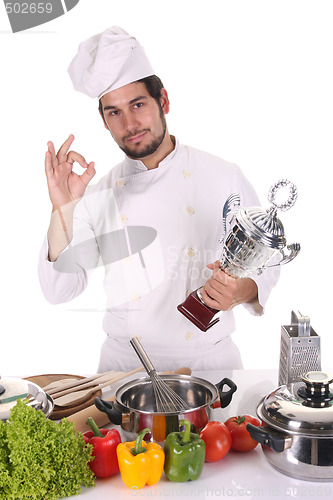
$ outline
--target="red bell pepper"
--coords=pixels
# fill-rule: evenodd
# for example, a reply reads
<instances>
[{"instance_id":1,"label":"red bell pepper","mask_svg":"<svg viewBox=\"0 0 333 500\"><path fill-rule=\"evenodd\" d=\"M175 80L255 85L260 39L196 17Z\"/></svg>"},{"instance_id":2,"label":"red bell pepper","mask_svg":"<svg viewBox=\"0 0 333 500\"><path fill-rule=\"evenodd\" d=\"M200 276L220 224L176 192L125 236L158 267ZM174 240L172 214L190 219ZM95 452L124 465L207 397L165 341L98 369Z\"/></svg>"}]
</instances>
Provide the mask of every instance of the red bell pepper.
<instances>
[{"instance_id":1,"label":"red bell pepper","mask_svg":"<svg viewBox=\"0 0 333 500\"><path fill-rule=\"evenodd\" d=\"M93 445L93 450L92 455L94 459L88 463L97 478L106 478L116 474L119 470L119 466L116 451L117 446L121 443L121 438L119 432L115 429L99 429L97 425L91 417L89 417L87 423L92 429L92 431L85 432L83 435L85 442Z\"/></svg>"}]
</instances>

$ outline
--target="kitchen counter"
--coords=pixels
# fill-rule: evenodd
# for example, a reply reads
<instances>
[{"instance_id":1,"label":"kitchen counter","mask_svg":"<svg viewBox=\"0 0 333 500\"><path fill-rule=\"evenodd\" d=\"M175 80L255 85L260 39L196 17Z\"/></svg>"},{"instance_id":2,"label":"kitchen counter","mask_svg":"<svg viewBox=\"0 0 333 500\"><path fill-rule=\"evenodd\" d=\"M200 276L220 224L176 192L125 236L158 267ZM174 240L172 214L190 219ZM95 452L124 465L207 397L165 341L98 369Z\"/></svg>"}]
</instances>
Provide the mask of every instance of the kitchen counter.
<instances>
[{"instance_id":1,"label":"kitchen counter","mask_svg":"<svg viewBox=\"0 0 333 500\"><path fill-rule=\"evenodd\" d=\"M180 499L193 498L198 499L233 498L264 499L309 498L333 498L333 482L311 482L298 480L287 476L277 471L269 464L264 456L260 444L253 450L246 453L229 452L221 461L213 463L205 463L203 471L199 479L195 481L183 483L174 483L169 481L163 473L161 480L154 486L147 486L140 490L129 490L121 480L120 474L105 480L96 479L96 487L87 489L83 488L82 494L73 498L83 498L83 500L109 500L113 498L118 500L136 498L176 498ZM193 376L201 377L216 384L225 377L229 377L236 383L238 388L233 397L231 404L225 409L218 408L213 410L211 419L223 422L229 417L244 414L256 415L256 407L261 398L277 387L278 370L237 370L233 371L218 371L193 372Z\"/></svg>"}]
</instances>

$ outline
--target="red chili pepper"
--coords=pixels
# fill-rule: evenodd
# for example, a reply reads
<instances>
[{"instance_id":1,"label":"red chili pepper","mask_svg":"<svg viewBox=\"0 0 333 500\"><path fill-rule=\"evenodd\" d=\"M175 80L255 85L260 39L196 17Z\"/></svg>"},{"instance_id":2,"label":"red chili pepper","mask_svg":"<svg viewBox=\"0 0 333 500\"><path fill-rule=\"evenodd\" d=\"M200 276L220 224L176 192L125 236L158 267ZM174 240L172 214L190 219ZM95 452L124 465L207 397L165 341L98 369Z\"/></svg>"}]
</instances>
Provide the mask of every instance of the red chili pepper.
<instances>
[{"instance_id":1,"label":"red chili pepper","mask_svg":"<svg viewBox=\"0 0 333 500\"><path fill-rule=\"evenodd\" d=\"M99 429L97 425L91 417L89 417L87 423L92 429L92 431L85 432L83 435L85 442L93 445L93 449L92 456L94 456L93 460L88 463L97 478L106 478L116 474L119 470L119 466L116 451L117 446L121 443L121 438L119 432L115 429Z\"/></svg>"}]
</instances>

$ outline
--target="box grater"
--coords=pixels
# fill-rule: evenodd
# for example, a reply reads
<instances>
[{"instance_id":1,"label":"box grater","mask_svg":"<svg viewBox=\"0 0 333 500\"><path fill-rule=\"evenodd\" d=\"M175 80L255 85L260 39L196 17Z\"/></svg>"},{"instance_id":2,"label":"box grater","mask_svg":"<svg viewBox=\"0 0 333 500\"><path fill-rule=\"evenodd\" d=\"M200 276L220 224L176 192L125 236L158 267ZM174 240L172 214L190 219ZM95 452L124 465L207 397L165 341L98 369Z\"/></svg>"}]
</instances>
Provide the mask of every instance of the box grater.
<instances>
[{"instance_id":1,"label":"box grater","mask_svg":"<svg viewBox=\"0 0 333 500\"><path fill-rule=\"evenodd\" d=\"M301 381L301 376L310 371L321 371L320 338L310 325L310 321L309 317L303 315L299 312L292 311L291 316L291 325L281 325L280 359L279 368L279 386L286 384L296 383Z\"/></svg>"}]
</instances>

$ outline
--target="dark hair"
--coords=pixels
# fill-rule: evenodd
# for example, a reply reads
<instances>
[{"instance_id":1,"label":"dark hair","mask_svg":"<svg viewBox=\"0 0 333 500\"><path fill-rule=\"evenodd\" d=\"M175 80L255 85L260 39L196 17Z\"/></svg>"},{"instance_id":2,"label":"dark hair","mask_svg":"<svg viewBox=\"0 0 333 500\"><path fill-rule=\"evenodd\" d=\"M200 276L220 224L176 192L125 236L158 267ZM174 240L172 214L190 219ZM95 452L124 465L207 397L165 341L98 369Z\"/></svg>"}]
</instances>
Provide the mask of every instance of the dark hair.
<instances>
[{"instance_id":1,"label":"dark hair","mask_svg":"<svg viewBox=\"0 0 333 500\"><path fill-rule=\"evenodd\" d=\"M155 75L151 75L151 76L146 77L136 81L136 83L144 83L148 92L152 98L153 97L156 101L160 107L161 89L164 87L162 82L160 78L159 77ZM100 98L99 100L99 111L105 122L104 116L102 103Z\"/></svg>"},{"instance_id":2,"label":"dark hair","mask_svg":"<svg viewBox=\"0 0 333 500\"><path fill-rule=\"evenodd\" d=\"M159 103L161 101L159 101L161 97L161 90L164 86L161 80L158 76L154 75L143 78L137 81L139 83L144 83L149 94Z\"/></svg>"}]
</instances>

